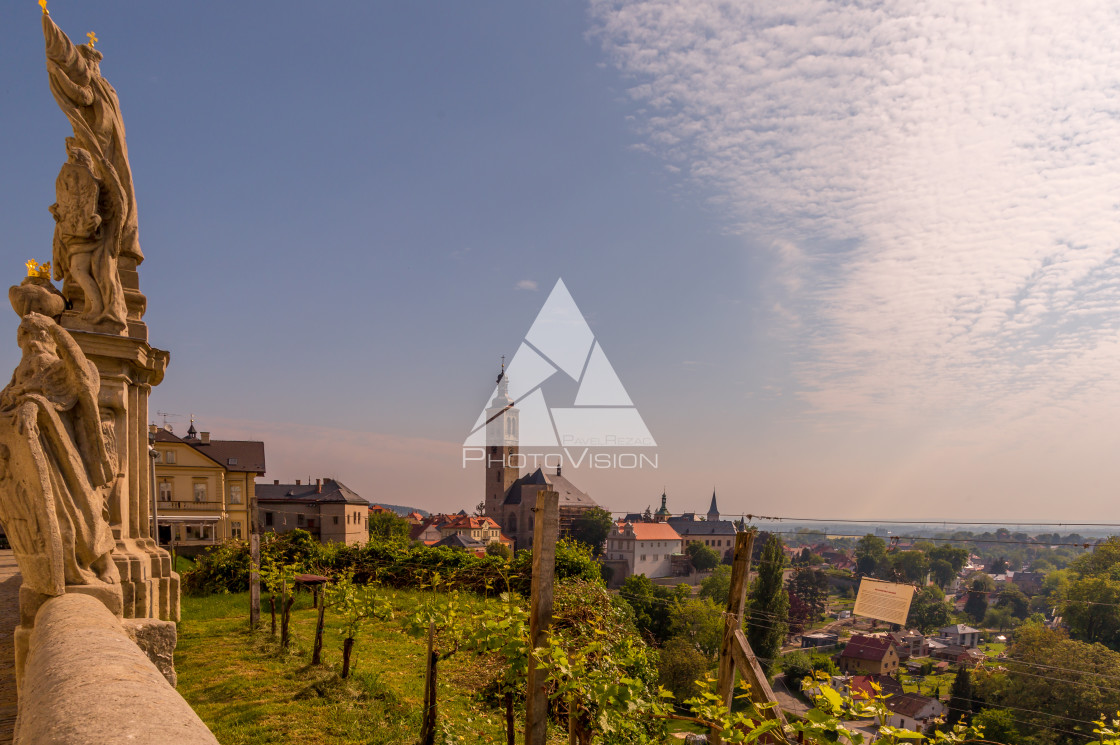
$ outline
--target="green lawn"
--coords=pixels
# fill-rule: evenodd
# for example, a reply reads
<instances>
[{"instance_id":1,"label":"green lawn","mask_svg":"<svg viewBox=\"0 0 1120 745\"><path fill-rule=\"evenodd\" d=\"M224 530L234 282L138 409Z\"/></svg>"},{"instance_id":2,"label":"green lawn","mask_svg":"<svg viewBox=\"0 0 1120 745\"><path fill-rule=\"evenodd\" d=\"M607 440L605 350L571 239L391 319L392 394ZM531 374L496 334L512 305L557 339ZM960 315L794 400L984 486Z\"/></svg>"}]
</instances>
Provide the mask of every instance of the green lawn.
<instances>
[{"instance_id":1,"label":"green lawn","mask_svg":"<svg viewBox=\"0 0 1120 745\"><path fill-rule=\"evenodd\" d=\"M403 633L399 615L391 620L369 622L356 643L353 660L356 669L349 680L339 678L342 640L329 611L322 666L309 665L315 618L309 595L300 594L292 612L293 644L285 654L269 633L268 598L264 598L261 633L248 632L248 593L201 598L183 597L176 662L180 692L224 745L271 743L297 743L315 745L342 743L396 744L414 742L418 737L423 699L423 664L426 642ZM481 743L506 742L502 713L485 703L477 690L487 678L485 661L462 652L439 665L439 713L450 742ZM398 615L412 612L424 596L420 592L391 592ZM493 602L469 597L462 602L468 606ZM519 726L524 716L518 711Z\"/></svg>"}]
</instances>

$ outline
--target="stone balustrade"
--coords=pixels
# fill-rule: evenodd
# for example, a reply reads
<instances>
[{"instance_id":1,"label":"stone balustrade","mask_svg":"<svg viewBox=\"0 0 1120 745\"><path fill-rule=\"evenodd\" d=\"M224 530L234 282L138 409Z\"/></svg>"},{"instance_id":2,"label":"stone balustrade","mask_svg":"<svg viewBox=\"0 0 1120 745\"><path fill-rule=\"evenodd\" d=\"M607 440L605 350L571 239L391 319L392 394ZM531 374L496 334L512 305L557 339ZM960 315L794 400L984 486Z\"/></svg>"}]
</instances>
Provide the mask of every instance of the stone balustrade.
<instances>
[{"instance_id":1,"label":"stone balustrade","mask_svg":"<svg viewBox=\"0 0 1120 745\"><path fill-rule=\"evenodd\" d=\"M46 601L37 612L23 673L14 745L40 745L62 743L69 745L170 745L217 745L217 740L202 721L131 638L119 619L94 597L71 593Z\"/></svg>"}]
</instances>

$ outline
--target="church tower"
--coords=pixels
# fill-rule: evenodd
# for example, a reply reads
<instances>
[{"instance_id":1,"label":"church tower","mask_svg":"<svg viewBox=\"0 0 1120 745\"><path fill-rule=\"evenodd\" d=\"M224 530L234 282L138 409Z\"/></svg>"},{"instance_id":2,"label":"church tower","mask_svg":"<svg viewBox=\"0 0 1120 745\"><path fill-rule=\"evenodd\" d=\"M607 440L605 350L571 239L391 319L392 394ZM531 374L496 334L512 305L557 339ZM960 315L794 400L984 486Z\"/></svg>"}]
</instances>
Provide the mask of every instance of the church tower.
<instances>
[{"instance_id":1,"label":"church tower","mask_svg":"<svg viewBox=\"0 0 1120 745\"><path fill-rule=\"evenodd\" d=\"M712 500L707 515L707 520L710 522L715 522L720 520L720 514L718 510L715 490L713 490Z\"/></svg>"},{"instance_id":2,"label":"church tower","mask_svg":"<svg viewBox=\"0 0 1120 745\"><path fill-rule=\"evenodd\" d=\"M497 393L485 413L486 421L486 466L485 515L495 520L504 527L502 507L507 492L520 475L517 465L519 412L508 392L508 380L503 365L497 380Z\"/></svg>"}]
</instances>

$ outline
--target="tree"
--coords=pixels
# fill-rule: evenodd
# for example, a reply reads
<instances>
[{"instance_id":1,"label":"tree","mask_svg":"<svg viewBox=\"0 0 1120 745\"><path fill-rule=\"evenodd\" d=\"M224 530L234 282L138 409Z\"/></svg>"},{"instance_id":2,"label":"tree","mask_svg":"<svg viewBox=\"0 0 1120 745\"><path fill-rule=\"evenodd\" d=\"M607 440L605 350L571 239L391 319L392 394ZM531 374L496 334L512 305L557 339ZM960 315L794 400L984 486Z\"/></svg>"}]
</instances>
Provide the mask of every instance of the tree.
<instances>
[{"instance_id":1,"label":"tree","mask_svg":"<svg viewBox=\"0 0 1120 745\"><path fill-rule=\"evenodd\" d=\"M950 607L945 600L945 595L937 586L928 586L914 594L907 619L907 626L915 628L926 634L933 630L949 625L951 620Z\"/></svg>"},{"instance_id":2,"label":"tree","mask_svg":"<svg viewBox=\"0 0 1120 745\"><path fill-rule=\"evenodd\" d=\"M890 563L891 571L895 578L907 583L925 585L929 569L929 562L921 551L901 551L890 556Z\"/></svg>"},{"instance_id":3,"label":"tree","mask_svg":"<svg viewBox=\"0 0 1120 745\"><path fill-rule=\"evenodd\" d=\"M811 654L801 650L782 655L781 664L787 686L792 691L800 690L800 683L804 678L813 676L815 672L820 671L832 674L836 672L836 666L828 656L819 654Z\"/></svg>"},{"instance_id":4,"label":"tree","mask_svg":"<svg viewBox=\"0 0 1120 745\"><path fill-rule=\"evenodd\" d=\"M968 560L969 552L962 548L957 548L947 544L943 544L932 549L927 552L927 556L931 562L940 560L948 563L951 567L954 574L960 572Z\"/></svg>"},{"instance_id":5,"label":"tree","mask_svg":"<svg viewBox=\"0 0 1120 745\"><path fill-rule=\"evenodd\" d=\"M1118 572L1120 568L1120 536L1111 536L1106 540L1098 543L1091 552L1081 555L1071 563L1069 568L1079 576L1108 576L1114 579L1119 579Z\"/></svg>"},{"instance_id":6,"label":"tree","mask_svg":"<svg viewBox=\"0 0 1120 745\"><path fill-rule=\"evenodd\" d=\"M964 609L965 613L976 623L981 623L987 613L988 607L987 593L983 590L983 586L980 580L975 580L969 593Z\"/></svg>"},{"instance_id":7,"label":"tree","mask_svg":"<svg viewBox=\"0 0 1120 745\"><path fill-rule=\"evenodd\" d=\"M949 586L952 582L956 574L951 565L947 560L938 558L930 560L930 573L934 581L937 585L943 589Z\"/></svg>"},{"instance_id":8,"label":"tree","mask_svg":"<svg viewBox=\"0 0 1120 745\"><path fill-rule=\"evenodd\" d=\"M809 619L814 620L823 614L827 608L829 585L828 576L823 571L806 567L798 570L792 575L789 582L788 591L791 597L796 596L807 605L810 610Z\"/></svg>"},{"instance_id":9,"label":"tree","mask_svg":"<svg viewBox=\"0 0 1120 745\"><path fill-rule=\"evenodd\" d=\"M329 606L335 606L341 618L340 633L344 638L341 677L347 679L351 670L351 658L355 640L365 621L372 617L383 618L392 617L392 608L385 598L376 598L369 587L360 588L354 584L351 576L347 575L324 587L324 597Z\"/></svg>"},{"instance_id":10,"label":"tree","mask_svg":"<svg viewBox=\"0 0 1120 745\"><path fill-rule=\"evenodd\" d=\"M1070 583L1062 608L1063 615L1073 638L1087 642L1099 642L1113 649L1120 647L1120 583L1103 576L1088 576Z\"/></svg>"},{"instance_id":11,"label":"tree","mask_svg":"<svg viewBox=\"0 0 1120 745\"><path fill-rule=\"evenodd\" d=\"M691 588L684 584L671 588L655 584L644 575L630 575L622 584L619 594L634 611L634 622L639 632L661 643L665 642L670 636L671 614L667 611L673 600L683 600L691 595Z\"/></svg>"},{"instance_id":12,"label":"tree","mask_svg":"<svg viewBox=\"0 0 1120 745\"><path fill-rule=\"evenodd\" d=\"M988 567L988 570L990 574L996 575L1005 573L1009 568L1009 564L1007 560L1001 556L993 560Z\"/></svg>"},{"instance_id":13,"label":"tree","mask_svg":"<svg viewBox=\"0 0 1120 745\"><path fill-rule=\"evenodd\" d=\"M1015 617L1021 620L1026 618L1030 614L1029 604L1029 600L1025 594L1017 587L1009 584L1000 592L996 603L996 607L1002 609L1006 609Z\"/></svg>"},{"instance_id":14,"label":"tree","mask_svg":"<svg viewBox=\"0 0 1120 745\"><path fill-rule=\"evenodd\" d=\"M369 539L383 541L408 541L411 528L410 522L390 511L370 514L368 518Z\"/></svg>"},{"instance_id":15,"label":"tree","mask_svg":"<svg viewBox=\"0 0 1120 745\"><path fill-rule=\"evenodd\" d=\"M592 551L592 555L597 557L601 555L605 541L615 525L610 513L598 507L594 507L581 514L572 522L571 535L573 539L590 547Z\"/></svg>"},{"instance_id":16,"label":"tree","mask_svg":"<svg viewBox=\"0 0 1120 745\"><path fill-rule=\"evenodd\" d=\"M985 742L1001 743L1007 745L1017 745L1022 742L1022 738L1015 726L1015 721L1011 711L1003 709L985 709L976 714L971 721L973 725L982 728Z\"/></svg>"},{"instance_id":17,"label":"tree","mask_svg":"<svg viewBox=\"0 0 1120 745\"><path fill-rule=\"evenodd\" d=\"M685 552L690 557L693 567L698 571L702 572L711 570L720 564L721 558L720 554L714 549L698 541L690 541L686 547Z\"/></svg>"},{"instance_id":18,"label":"tree","mask_svg":"<svg viewBox=\"0 0 1120 745\"><path fill-rule=\"evenodd\" d=\"M727 565L722 565L715 568L710 576L701 582L699 596L703 598L709 598L721 607L725 607L728 601L732 569Z\"/></svg>"},{"instance_id":19,"label":"tree","mask_svg":"<svg viewBox=\"0 0 1120 745\"><path fill-rule=\"evenodd\" d=\"M884 540L872 534L867 534L858 541L855 552L856 560L856 573L863 576L874 576L885 566L887 559L887 547Z\"/></svg>"},{"instance_id":20,"label":"tree","mask_svg":"<svg viewBox=\"0 0 1120 745\"><path fill-rule=\"evenodd\" d=\"M672 637L683 637L711 659L717 654L722 640L723 626L723 609L710 599L704 598L688 598L675 601L669 611L670 618L669 631Z\"/></svg>"},{"instance_id":21,"label":"tree","mask_svg":"<svg viewBox=\"0 0 1120 745\"><path fill-rule=\"evenodd\" d=\"M982 572L976 572L968 577L969 586L973 589L979 589L987 593L992 592L996 590L996 585L991 576Z\"/></svg>"},{"instance_id":22,"label":"tree","mask_svg":"<svg viewBox=\"0 0 1120 745\"><path fill-rule=\"evenodd\" d=\"M998 629L1001 632L1015 626L1015 619L1010 609L1006 608L992 607L986 613L982 622L985 627Z\"/></svg>"},{"instance_id":23,"label":"tree","mask_svg":"<svg viewBox=\"0 0 1120 745\"><path fill-rule=\"evenodd\" d=\"M703 678L711 666L710 658L704 654L693 644L683 637L673 637L667 641L661 652L659 663L659 683L671 692L676 700L682 702L696 695L697 691L696 681Z\"/></svg>"},{"instance_id":24,"label":"tree","mask_svg":"<svg viewBox=\"0 0 1120 745\"><path fill-rule=\"evenodd\" d=\"M963 665L958 667L950 693L946 716L946 725L950 728L960 722L968 725L972 710L973 692L971 674Z\"/></svg>"},{"instance_id":25,"label":"tree","mask_svg":"<svg viewBox=\"0 0 1120 745\"><path fill-rule=\"evenodd\" d=\"M488 544L486 548L486 554L492 556L498 556L508 560L512 558L513 552L511 548L506 544L499 541L495 541Z\"/></svg>"},{"instance_id":26,"label":"tree","mask_svg":"<svg viewBox=\"0 0 1120 745\"><path fill-rule=\"evenodd\" d=\"M767 542L760 559L758 574L751 587L748 617L747 638L761 665L768 673L777 659L786 634L789 605L789 596L783 585L783 557L782 542L776 535L772 535Z\"/></svg>"}]
</instances>

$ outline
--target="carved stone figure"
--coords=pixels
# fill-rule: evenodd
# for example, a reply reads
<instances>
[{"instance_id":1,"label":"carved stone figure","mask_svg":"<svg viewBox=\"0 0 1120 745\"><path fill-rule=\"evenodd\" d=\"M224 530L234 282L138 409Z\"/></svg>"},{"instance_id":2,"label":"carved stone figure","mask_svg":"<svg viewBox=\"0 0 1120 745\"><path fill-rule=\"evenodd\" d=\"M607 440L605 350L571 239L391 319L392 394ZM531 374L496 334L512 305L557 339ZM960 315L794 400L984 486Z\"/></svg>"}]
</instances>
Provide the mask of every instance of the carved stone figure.
<instances>
[{"instance_id":1,"label":"carved stone figure","mask_svg":"<svg viewBox=\"0 0 1120 745\"><path fill-rule=\"evenodd\" d=\"M106 326L118 333L126 328L126 309L118 269L117 252L118 248L104 229L100 210L107 208L98 201L102 191L99 179L94 175L92 159L89 152L79 147L75 138L65 138L68 160L62 167L56 181L56 202L49 208L56 221L53 245L54 279L69 278L81 287L85 300L82 318L97 327Z\"/></svg>"},{"instance_id":2,"label":"carved stone figure","mask_svg":"<svg viewBox=\"0 0 1120 745\"><path fill-rule=\"evenodd\" d=\"M22 572L24 585L43 595L62 595L67 585L119 584L119 573L110 556L114 543L108 523L106 496L115 479L114 465L106 444L97 400L100 384L99 373L66 330L44 316L33 312L22 318L17 337L23 354L10 383L0 394L0 455L5 466L0 471L0 516Z\"/></svg>"},{"instance_id":3,"label":"carved stone figure","mask_svg":"<svg viewBox=\"0 0 1120 745\"><path fill-rule=\"evenodd\" d=\"M42 19L50 87L56 101L73 126L75 144L68 143L69 160L59 177L59 188L73 205L65 203L60 194L59 201L65 220L56 214L60 226L72 219L66 228L60 228L64 237L90 245L94 234L85 232L90 226L89 197L93 183L98 187L98 197L92 204L100 223L92 229L98 234L97 242L105 248L99 255L97 250L76 251L70 246L63 246L73 256L88 256L92 265L87 272L75 272L71 261L55 261L56 278L73 279L83 290L87 299L85 314L99 317L110 325L124 327L125 319L121 288L115 262L122 255L138 263L144 258L139 246L136 204L120 106L115 90L100 74L99 63L103 56L90 44L74 45L46 13ZM107 303L105 279L110 272L114 278L114 297ZM97 282L101 297L86 288L90 276ZM95 179L92 183L80 172L84 165ZM90 157L87 164L75 150L84 151ZM99 302L102 310L96 313L92 310ZM78 258L83 267L86 259ZM56 252L59 237L56 232Z\"/></svg>"}]
</instances>

